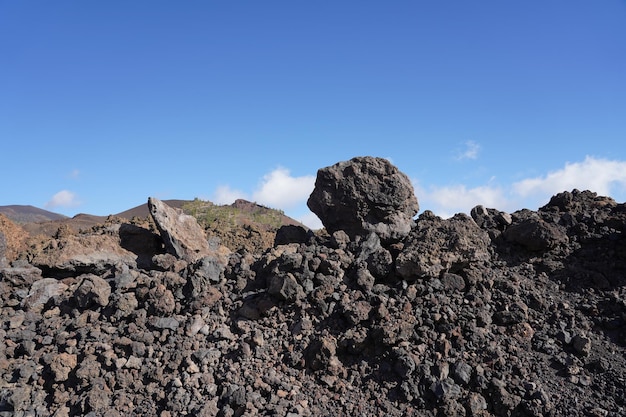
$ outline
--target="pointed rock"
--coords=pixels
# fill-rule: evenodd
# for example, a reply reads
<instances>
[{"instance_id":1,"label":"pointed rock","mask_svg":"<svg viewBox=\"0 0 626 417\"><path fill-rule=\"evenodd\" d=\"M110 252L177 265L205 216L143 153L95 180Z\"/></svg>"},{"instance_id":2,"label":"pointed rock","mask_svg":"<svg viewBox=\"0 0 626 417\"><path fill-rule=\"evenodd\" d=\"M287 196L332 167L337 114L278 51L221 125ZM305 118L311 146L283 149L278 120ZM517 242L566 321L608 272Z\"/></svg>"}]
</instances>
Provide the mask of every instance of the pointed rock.
<instances>
[{"instance_id":1,"label":"pointed rock","mask_svg":"<svg viewBox=\"0 0 626 417\"><path fill-rule=\"evenodd\" d=\"M148 200L148 205L151 215L154 220L164 242L167 252L172 254L188 262L194 262L205 256L210 255L211 251L204 231L197 221L194 217L186 214L180 209L172 208L156 198L150 197Z\"/></svg>"}]
</instances>

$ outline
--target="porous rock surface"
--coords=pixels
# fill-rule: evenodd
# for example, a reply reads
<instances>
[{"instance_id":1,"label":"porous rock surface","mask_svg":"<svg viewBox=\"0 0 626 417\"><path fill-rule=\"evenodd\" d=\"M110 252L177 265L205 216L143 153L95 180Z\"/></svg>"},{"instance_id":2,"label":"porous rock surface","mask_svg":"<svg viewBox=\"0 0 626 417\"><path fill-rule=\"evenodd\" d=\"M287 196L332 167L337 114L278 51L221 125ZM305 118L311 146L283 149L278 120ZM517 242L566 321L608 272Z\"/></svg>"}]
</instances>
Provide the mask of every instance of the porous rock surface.
<instances>
[{"instance_id":1,"label":"porous rock surface","mask_svg":"<svg viewBox=\"0 0 626 417\"><path fill-rule=\"evenodd\" d=\"M383 241L400 240L409 233L413 224L412 218L418 213L419 205L409 178L386 159L371 157L357 157L348 161L344 161L318 171L314 190L307 202L308 206L320 219L327 230L331 233L341 230L347 233L351 238L367 235L374 231Z\"/></svg>"},{"instance_id":2,"label":"porous rock surface","mask_svg":"<svg viewBox=\"0 0 626 417\"><path fill-rule=\"evenodd\" d=\"M282 234L278 245L262 253L234 252L225 263L210 255L191 261L161 249L140 266L124 257L104 268L63 269L34 267L26 256L0 269L0 407L0 416L182 416L321 416L623 416L626 412L626 206L591 192L574 190L556 195L538 211L523 210L509 214L478 206L471 214L442 219L429 212L422 213L404 239L389 242L370 229L337 230L310 235L292 230Z\"/></svg>"}]
</instances>

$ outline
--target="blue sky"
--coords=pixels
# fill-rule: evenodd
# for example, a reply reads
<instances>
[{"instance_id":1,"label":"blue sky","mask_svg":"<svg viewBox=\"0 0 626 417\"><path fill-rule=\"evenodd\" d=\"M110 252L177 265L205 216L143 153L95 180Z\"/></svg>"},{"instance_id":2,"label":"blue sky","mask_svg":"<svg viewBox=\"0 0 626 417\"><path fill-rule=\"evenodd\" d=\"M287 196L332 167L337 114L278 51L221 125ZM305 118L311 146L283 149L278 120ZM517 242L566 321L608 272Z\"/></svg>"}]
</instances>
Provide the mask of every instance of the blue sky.
<instances>
[{"instance_id":1,"label":"blue sky","mask_svg":"<svg viewBox=\"0 0 626 417\"><path fill-rule=\"evenodd\" d=\"M2 153L0 205L27 204L72 216L80 212L107 216L144 203L150 195L164 199L205 199L225 204L240 196L279 209L313 227L320 225L305 206L318 169L355 156L368 155L388 158L412 179L421 208L446 216L471 209L477 203L507 211L543 206L559 190L588 189L626 201L626 0L585 1L571 0L510 2L496 1L342 1L338 2L252 1L15 1L0 0L0 137Z\"/></svg>"}]
</instances>

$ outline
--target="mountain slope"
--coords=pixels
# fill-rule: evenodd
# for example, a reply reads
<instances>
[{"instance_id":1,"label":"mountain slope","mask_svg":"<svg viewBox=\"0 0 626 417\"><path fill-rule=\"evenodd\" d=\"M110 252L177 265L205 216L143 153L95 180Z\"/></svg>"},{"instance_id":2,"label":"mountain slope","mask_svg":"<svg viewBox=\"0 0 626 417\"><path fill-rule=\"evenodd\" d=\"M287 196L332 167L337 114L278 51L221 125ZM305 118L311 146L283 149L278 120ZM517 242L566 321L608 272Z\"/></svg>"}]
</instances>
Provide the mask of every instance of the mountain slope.
<instances>
[{"instance_id":1,"label":"mountain slope","mask_svg":"<svg viewBox=\"0 0 626 417\"><path fill-rule=\"evenodd\" d=\"M59 220L67 219L67 216L52 212L29 205L7 205L5 206L0 206L0 213L3 214L12 221L18 224Z\"/></svg>"}]
</instances>

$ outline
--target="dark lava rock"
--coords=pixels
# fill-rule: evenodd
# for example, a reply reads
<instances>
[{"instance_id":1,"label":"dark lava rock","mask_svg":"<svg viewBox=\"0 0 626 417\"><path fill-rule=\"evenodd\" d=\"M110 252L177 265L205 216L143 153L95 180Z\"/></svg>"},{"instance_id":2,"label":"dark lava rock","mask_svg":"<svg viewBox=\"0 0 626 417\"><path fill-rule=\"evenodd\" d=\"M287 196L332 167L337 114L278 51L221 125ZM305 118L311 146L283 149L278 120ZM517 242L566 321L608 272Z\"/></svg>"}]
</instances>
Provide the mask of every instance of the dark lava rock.
<instances>
[{"instance_id":1,"label":"dark lava rock","mask_svg":"<svg viewBox=\"0 0 626 417\"><path fill-rule=\"evenodd\" d=\"M318 171L314 190L308 200L307 205L318 216L329 233L343 229L352 239L356 236L365 236L375 231L383 241L399 240L408 234L413 224L413 218L419 210L419 205L409 178L386 159L369 157L357 157L345 162L341 162Z\"/></svg>"},{"instance_id":2,"label":"dark lava rock","mask_svg":"<svg viewBox=\"0 0 626 417\"><path fill-rule=\"evenodd\" d=\"M149 231L136 227L56 237L35 258L40 269L21 259L0 270L0 416L249 416L257 415L306 416L570 416L626 416L626 206L586 191L563 192L538 211L520 210L509 215L495 209L475 208L471 217L461 214L445 220L424 211L411 229L411 215L417 208L406 182L386 160L358 158L323 171L320 177L329 179L313 199L327 201L324 218L330 233L308 234L299 229L285 229L274 247L260 253L232 252L225 263L216 253L191 250L165 254ZM168 223L188 249L194 239L173 216ZM399 204L402 194L409 204Z\"/></svg>"},{"instance_id":3,"label":"dark lava rock","mask_svg":"<svg viewBox=\"0 0 626 417\"><path fill-rule=\"evenodd\" d=\"M531 251L544 251L568 242L568 238L564 231L559 226L549 223L537 218L531 218L515 224L506 229L504 233L504 238L509 241L518 244Z\"/></svg>"}]
</instances>

